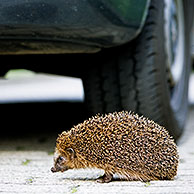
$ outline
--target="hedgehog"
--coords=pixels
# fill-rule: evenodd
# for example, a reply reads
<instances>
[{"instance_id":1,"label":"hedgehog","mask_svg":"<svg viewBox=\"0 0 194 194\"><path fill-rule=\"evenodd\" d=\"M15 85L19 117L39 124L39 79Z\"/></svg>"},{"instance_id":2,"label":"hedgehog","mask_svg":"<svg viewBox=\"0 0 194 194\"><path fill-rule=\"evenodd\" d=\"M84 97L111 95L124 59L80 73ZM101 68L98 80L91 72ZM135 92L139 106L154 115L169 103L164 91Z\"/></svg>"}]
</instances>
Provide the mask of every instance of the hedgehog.
<instances>
[{"instance_id":1,"label":"hedgehog","mask_svg":"<svg viewBox=\"0 0 194 194\"><path fill-rule=\"evenodd\" d=\"M98 114L71 128L71 130L62 132L58 137L56 141L56 145L54 157L54 165L51 169L52 172L63 172L69 169L90 168L98 168L104 170L104 175L98 178L96 182L107 183L113 179L113 175L116 174L128 180L139 180L145 182L156 180L171 180L176 176L179 158L177 147L172 137L171 137L166 129L155 122L137 114L126 111L122 111L120 112L116 112L103 115Z\"/></svg>"}]
</instances>

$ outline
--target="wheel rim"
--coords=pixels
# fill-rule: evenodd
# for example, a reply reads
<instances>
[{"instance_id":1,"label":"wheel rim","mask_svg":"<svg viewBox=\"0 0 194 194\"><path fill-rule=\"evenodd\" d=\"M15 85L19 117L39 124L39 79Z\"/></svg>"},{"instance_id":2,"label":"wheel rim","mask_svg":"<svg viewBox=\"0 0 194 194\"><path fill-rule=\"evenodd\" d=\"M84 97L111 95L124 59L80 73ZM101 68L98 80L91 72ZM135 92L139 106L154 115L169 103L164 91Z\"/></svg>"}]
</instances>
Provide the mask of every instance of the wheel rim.
<instances>
[{"instance_id":1,"label":"wheel rim","mask_svg":"<svg viewBox=\"0 0 194 194\"><path fill-rule=\"evenodd\" d=\"M167 66L169 78L169 82L170 88L174 88L179 82L181 78L183 70L184 64L184 46L185 42L184 37L184 17L183 6L182 1L178 0L165 0L164 18L165 20L164 28L165 36L165 45L167 57Z\"/></svg>"}]
</instances>

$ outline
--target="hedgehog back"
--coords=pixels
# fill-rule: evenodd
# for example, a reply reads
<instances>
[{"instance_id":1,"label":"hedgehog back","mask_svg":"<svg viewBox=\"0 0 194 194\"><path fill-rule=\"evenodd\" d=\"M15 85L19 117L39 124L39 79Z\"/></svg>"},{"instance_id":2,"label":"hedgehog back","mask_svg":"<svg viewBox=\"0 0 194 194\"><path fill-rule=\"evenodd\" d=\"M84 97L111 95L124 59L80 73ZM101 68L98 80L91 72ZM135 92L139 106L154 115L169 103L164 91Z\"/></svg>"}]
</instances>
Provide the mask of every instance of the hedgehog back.
<instances>
[{"instance_id":1,"label":"hedgehog back","mask_svg":"<svg viewBox=\"0 0 194 194\"><path fill-rule=\"evenodd\" d=\"M137 172L148 171L155 174L160 173L158 176L162 174L165 177L170 172L176 174L178 162L178 157L176 145L165 128L144 117L140 117L136 114L125 112L115 113L117 112L111 113L104 116L97 115L72 128L69 133L72 145L76 151L78 153L88 161L100 166L109 164L116 168L137 171Z\"/></svg>"}]
</instances>

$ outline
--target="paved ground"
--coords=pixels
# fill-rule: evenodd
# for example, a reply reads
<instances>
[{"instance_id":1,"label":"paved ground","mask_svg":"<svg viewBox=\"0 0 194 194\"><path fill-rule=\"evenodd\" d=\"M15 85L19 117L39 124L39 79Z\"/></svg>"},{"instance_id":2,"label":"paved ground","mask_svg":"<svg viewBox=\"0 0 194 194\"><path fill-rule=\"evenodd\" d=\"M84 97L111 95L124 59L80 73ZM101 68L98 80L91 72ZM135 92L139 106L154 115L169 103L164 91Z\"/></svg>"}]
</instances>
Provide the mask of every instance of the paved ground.
<instances>
[{"instance_id":1,"label":"paved ground","mask_svg":"<svg viewBox=\"0 0 194 194\"><path fill-rule=\"evenodd\" d=\"M25 133L24 136L18 136L10 137L13 135L5 135L0 138L0 193L69 193L86 193L90 194L101 193L99 194L108 193L120 193L118 194L135 193L169 193L194 193L194 136L194 106L190 111L186 128L186 131L179 142L180 159L180 163L178 171L178 175L174 181L154 181L148 184L137 181L136 182L120 181L116 180L107 184L96 183L94 179L103 174L103 172L98 170L70 170L64 173L51 173L50 169L52 165L52 157L54 145L55 143L56 133L50 133L46 135L43 131L41 135L37 132L30 134Z\"/></svg>"},{"instance_id":2,"label":"paved ground","mask_svg":"<svg viewBox=\"0 0 194 194\"><path fill-rule=\"evenodd\" d=\"M0 78L0 103L29 102L61 101L83 101L84 97L84 93L81 79L64 76L46 74L34 73L29 71L22 70L18 71L13 71L16 73L11 73L6 76L6 79Z\"/></svg>"}]
</instances>

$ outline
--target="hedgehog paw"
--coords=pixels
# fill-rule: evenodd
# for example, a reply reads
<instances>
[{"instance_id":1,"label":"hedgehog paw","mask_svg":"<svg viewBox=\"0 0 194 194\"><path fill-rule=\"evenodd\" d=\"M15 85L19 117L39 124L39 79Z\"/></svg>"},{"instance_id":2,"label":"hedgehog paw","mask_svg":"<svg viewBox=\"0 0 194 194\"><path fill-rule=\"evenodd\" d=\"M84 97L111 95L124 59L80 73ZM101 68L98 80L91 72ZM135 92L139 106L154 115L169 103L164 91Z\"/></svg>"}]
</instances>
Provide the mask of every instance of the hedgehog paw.
<instances>
[{"instance_id":1,"label":"hedgehog paw","mask_svg":"<svg viewBox=\"0 0 194 194\"><path fill-rule=\"evenodd\" d=\"M111 181L113 177L113 175L111 174L106 174L105 172L105 174L97 179L97 182L100 183L106 183L111 182Z\"/></svg>"}]
</instances>

